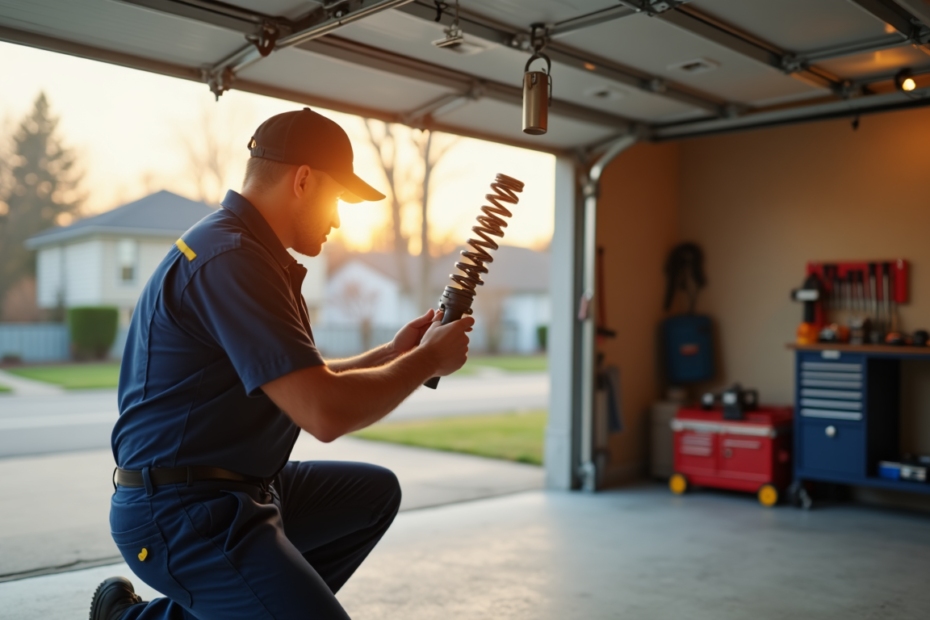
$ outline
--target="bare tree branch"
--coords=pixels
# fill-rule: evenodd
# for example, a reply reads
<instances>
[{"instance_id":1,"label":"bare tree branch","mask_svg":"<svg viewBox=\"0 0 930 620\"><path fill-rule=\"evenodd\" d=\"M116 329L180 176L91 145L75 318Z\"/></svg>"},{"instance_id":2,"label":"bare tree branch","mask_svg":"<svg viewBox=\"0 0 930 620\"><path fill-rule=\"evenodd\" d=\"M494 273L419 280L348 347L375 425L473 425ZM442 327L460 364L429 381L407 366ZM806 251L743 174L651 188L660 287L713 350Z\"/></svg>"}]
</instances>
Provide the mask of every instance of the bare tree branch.
<instances>
[{"instance_id":1,"label":"bare tree branch","mask_svg":"<svg viewBox=\"0 0 930 620\"><path fill-rule=\"evenodd\" d=\"M410 293L410 285L407 272L406 258L409 253L409 240L403 231L402 206L399 189L402 184L402 180L398 178L397 159L397 139L390 124L365 118L365 124L370 144L378 154L382 169L390 189L390 204L392 235L392 249L394 253L401 291L405 293ZM377 134L374 128L379 125L382 129L381 135Z\"/></svg>"}]
</instances>

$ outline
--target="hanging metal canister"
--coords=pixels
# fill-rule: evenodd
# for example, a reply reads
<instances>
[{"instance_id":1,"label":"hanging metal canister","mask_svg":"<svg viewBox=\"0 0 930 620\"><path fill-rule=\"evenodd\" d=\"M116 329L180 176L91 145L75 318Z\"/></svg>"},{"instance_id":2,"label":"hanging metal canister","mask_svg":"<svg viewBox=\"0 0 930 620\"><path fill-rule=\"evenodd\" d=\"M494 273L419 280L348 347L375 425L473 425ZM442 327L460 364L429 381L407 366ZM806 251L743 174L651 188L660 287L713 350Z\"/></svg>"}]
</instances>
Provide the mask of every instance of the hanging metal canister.
<instances>
[{"instance_id":1,"label":"hanging metal canister","mask_svg":"<svg viewBox=\"0 0 930 620\"><path fill-rule=\"evenodd\" d=\"M552 95L551 61L548 56L541 52L535 52L526 64L523 82L523 131L528 134L535 135L541 135L547 133L548 115L548 108L551 103ZM547 71L530 71L530 64L540 57L547 62Z\"/></svg>"}]
</instances>

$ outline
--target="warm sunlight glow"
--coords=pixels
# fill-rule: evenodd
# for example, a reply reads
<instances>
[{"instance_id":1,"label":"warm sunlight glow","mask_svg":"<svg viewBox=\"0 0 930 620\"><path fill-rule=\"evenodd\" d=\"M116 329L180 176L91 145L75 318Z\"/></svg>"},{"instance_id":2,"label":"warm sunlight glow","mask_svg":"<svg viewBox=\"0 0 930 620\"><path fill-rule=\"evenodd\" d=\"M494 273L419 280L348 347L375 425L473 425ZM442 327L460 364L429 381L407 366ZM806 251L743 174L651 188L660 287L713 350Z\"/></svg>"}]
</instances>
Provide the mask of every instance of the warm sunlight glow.
<instances>
[{"instance_id":1,"label":"warm sunlight glow","mask_svg":"<svg viewBox=\"0 0 930 620\"><path fill-rule=\"evenodd\" d=\"M232 90L216 102L206 85L0 42L0 83L17 87L0 89L0 136L10 135L13 126L29 111L40 90L47 94L53 114L61 119L59 130L66 145L75 150L84 175L83 187L88 196L84 209L86 213L102 212L162 189L210 202L218 202L227 188L239 190L248 154L246 146L255 127L269 116L303 107L299 104ZM540 248L547 246L553 231L555 158L547 154L460 137L434 168L430 185L429 217L432 243L461 245L470 235L470 229L497 172L523 180L527 184L505 237L506 244ZM340 205L341 228L329 237L357 250L382 247L390 232L390 202ZM356 173L387 195L390 189L369 139L362 118L319 109L345 127L354 145ZM227 171L221 180L193 173L190 157L206 157L213 152ZM403 208L413 226L419 221L419 181L415 178L403 189ZM412 251L419 252L419 235L408 229Z\"/></svg>"}]
</instances>

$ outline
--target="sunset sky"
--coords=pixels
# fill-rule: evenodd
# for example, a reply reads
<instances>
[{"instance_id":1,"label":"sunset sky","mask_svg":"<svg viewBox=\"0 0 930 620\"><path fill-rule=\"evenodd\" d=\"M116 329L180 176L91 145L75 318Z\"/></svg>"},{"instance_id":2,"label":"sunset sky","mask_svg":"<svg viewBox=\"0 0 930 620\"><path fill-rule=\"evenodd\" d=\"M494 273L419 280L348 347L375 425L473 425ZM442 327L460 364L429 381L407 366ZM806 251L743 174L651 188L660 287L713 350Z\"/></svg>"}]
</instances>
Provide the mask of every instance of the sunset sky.
<instances>
[{"instance_id":1,"label":"sunset sky","mask_svg":"<svg viewBox=\"0 0 930 620\"><path fill-rule=\"evenodd\" d=\"M203 128L205 117L230 159L227 187L238 190L248 153L245 146L255 127L270 115L303 107L295 103L234 91L226 93L217 104L206 85L0 42L0 155L7 152L14 126L29 110L40 90L47 94L54 114L61 118L60 133L66 144L78 153L88 199L84 209L89 213L106 210L164 188L197 199L197 185L191 174L185 139L198 149L210 128ZM460 137L434 171L429 220L437 238L466 239L495 174L501 172L525 181L526 187L506 235L507 244L534 247L546 246L552 234L554 205L554 157L546 154ZM337 237L355 249L366 250L383 232L389 216L387 202L341 206L342 227ZM366 137L362 118L316 109L340 123L350 135L356 152L355 171L378 189L388 190L383 174Z\"/></svg>"}]
</instances>

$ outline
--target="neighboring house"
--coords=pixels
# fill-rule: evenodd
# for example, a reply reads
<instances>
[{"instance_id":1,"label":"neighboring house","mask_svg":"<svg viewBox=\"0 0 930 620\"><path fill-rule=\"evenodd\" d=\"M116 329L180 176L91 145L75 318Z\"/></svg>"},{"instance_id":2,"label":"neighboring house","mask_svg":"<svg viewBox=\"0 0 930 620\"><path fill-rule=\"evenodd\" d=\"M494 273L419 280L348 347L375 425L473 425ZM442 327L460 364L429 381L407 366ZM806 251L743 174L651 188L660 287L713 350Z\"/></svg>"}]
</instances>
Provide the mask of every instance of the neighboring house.
<instances>
[{"instance_id":1,"label":"neighboring house","mask_svg":"<svg viewBox=\"0 0 930 620\"><path fill-rule=\"evenodd\" d=\"M302 294L308 306L308 312L311 323L316 323L319 319L325 294L325 287L327 267L328 262L325 253L314 257L302 255L292 250L287 250L307 271L302 286Z\"/></svg>"},{"instance_id":2,"label":"neighboring house","mask_svg":"<svg viewBox=\"0 0 930 620\"><path fill-rule=\"evenodd\" d=\"M37 251L37 304L43 308L70 307L84 305L110 305L120 308L120 326L126 327L143 288L159 264L179 237L194 224L215 211L214 207L164 190L101 214L79 220L69 226L49 229L27 240L26 246ZM293 256L309 270L302 289L313 319L323 297L326 260L322 257L312 259L292 252Z\"/></svg>"},{"instance_id":3,"label":"neighboring house","mask_svg":"<svg viewBox=\"0 0 930 620\"><path fill-rule=\"evenodd\" d=\"M70 307L88 305L106 305L119 307L121 327L127 325L142 289L158 265L181 234L201 219L214 211L214 207L165 191L161 191L104 213L79 220L69 226L49 229L26 240L26 246L37 251L37 302L41 308Z\"/></svg>"},{"instance_id":4,"label":"neighboring house","mask_svg":"<svg viewBox=\"0 0 930 620\"><path fill-rule=\"evenodd\" d=\"M549 324L550 308L548 291L549 253L503 245L494 255L495 259L478 292L474 306L475 315L478 323L472 336L473 348L529 353L539 350L537 328ZM414 295L401 290L399 266L394 254L371 252L345 255L331 270L326 285L326 303L320 316L321 326L356 326L368 321L372 327L396 328L426 310L415 307ZM435 305L445 286L452 284L448 274L457 272L453 264L462 258L456 253L434 259L429 279L431 305ZM405 264L408 282L417 283L419 270L419 256L408 256Z\"/></svg>"}]
</instances>

